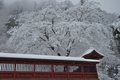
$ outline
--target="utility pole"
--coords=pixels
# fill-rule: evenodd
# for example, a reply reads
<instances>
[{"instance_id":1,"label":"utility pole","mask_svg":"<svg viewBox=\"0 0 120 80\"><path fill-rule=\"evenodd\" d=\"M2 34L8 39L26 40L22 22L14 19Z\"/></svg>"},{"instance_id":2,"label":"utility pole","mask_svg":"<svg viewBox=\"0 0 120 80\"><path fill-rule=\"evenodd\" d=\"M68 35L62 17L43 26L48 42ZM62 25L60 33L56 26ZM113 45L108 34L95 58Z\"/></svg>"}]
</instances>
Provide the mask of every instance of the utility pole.
<instances>
[{"instance_id":1,"label":"utility pole","mask_svg":"<svg viewBox=\"0 0 120 80\"><path fill-rule=\"evenodd\" d=\"M81 0L81 5L85 4L84 3L84 2L85 1Z\"/></svg>"},{"instance_id":2,"label":"utility pole","mask_svg":"<svg viewBox=\"0 0 120 80\"><path fill-rule=\"evenodd\" d=\"M83 5L84 4L86 0L80 0L81 5Z\"/></svg>"}]
</instances>

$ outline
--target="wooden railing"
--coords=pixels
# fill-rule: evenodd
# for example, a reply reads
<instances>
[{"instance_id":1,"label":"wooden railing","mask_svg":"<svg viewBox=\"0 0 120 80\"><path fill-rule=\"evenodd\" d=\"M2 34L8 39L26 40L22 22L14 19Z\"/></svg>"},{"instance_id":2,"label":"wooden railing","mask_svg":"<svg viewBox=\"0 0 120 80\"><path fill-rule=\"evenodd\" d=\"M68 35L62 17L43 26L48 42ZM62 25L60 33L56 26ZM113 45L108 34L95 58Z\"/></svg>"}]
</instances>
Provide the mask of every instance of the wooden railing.
<instances>
[{"instance_id":1,"label":"wooden railing","mask_svg":"<svg viewBox=\"0 0 120 80\"><path fill-rule=\"evenodd\" d=\"M97 74L95 73L85 73L73 72L75 73L71 72L0 72L0 79L97 79Z\"/></svg>"}]
</instances>

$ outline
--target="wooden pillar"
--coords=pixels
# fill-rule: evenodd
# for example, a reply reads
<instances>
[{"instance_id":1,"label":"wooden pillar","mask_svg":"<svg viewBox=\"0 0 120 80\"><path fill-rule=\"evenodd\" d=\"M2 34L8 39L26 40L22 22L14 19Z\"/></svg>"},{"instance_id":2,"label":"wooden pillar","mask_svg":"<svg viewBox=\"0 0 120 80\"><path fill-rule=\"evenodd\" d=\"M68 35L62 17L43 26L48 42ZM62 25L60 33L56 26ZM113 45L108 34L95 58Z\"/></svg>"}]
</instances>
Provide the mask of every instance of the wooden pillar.
<instances>
[{"instance_id":1,"label":"wooden pillar","mask_svg":"<svg viewBox=\"0 0 120 80\"><path fill-rule=\"evenodd\" d=\"M33 73L35 79L35 76L36 64L34 64L34 72Z\"/></svg>"},{"instance_id":2,"label":"wooden pillar","mask_svg":"<svg viewBox=\"0 0 120 80\"><path fill-rule=\"evenodd\" d=\"M53 74L54 70L54 65L52 64L51 66L52 78L54 78L54 72Z\"/></svg>"},{"instance_id":3,"label":"wooden pillar","mask_svg":"<svg viewBox=\"0 0 120 80\"><path fill-rule=\"evenodd\" d=\"M96 76L98 79L98 75L97 66L95 63L95 66Z\"/></svg>"},{"instance_id":4,"label":"wooden pillar","mask_svg":"<svg viewBox=\"0 0 120 80\"><path fill-rule=\"evenodd\" d=\"M16 63L14 63L14 78L16 78Z\"/></svg>"},{"instance_id":5,"label":"wooden pillar","mask_svg":"<svg viewBox=\"0 0 120 80\"><path fill-rule=\"evenodd\" d=\"M84 77L84 65L81 65L82 71L83 79Z\"/></svg>"},{"instance_id":6,"label":"wooden pillar","mask_svg":"<svg viewBox=\"0 0 120 80\"><path fill-rule=\"evenodd\" d=\"M67 72L70 72L70 68L67 64L66 66ZM68 79L69 77L70 79L69 74L66 74L68 75Z\"/></svg>"},{"instance_id":7,"label":"wooden pillar","mask_svg":"<svg viewBox=\"0 0 120 80\"><path fill-rule=\"evenodd\" d=\"M54 65L51 65L51 71L54 72Z\"/></svg>"},{"instance_id":8,"label":"wooden pillar","mask_svg":"<svg viewBox=\"0 0 120 80\"><path fill-rule=\"evenodd\" d=\"M70 72L70 69L68 65L66 66L67 72Z\"/></svg>"}]
</instances>

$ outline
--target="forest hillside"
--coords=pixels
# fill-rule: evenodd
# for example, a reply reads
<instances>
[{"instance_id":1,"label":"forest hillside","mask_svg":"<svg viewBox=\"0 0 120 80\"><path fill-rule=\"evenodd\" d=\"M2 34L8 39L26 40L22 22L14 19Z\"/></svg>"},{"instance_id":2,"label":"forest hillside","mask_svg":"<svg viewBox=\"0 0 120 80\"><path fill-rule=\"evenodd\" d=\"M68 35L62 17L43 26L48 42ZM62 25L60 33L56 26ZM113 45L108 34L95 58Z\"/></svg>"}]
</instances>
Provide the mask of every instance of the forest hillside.
<instances>
[{"instance_id":1,"label":"forest hillside","mask_svg":"<svg viewBox=\"0 0 120 80\"><path fill-rule=\"evenodd\" d=\"M120 17L118 14L112 13L108 13L100 8L100 4L97 2L93 1L81 0L78 4L74 4L69 0L65 0L64 2L60 2L60 3L54 0L45 0L38 3L25 0L17 0L8 7L5 6L3 0L0 0L1 5L0 12L0 52L9 52L28 54L46 55L65 56L72 56L76 57L81 55L92 46L94 48L105 55L104 59L100 61L102 62L98 65L99 80L110 80L114 78L120 79L120 71L118 67L119 65L120 67L120 35L119 37L120 31ZM115 70L119 71L114 75L110 70L112 69L113 71Z\"/></svg>"}]
</instances>

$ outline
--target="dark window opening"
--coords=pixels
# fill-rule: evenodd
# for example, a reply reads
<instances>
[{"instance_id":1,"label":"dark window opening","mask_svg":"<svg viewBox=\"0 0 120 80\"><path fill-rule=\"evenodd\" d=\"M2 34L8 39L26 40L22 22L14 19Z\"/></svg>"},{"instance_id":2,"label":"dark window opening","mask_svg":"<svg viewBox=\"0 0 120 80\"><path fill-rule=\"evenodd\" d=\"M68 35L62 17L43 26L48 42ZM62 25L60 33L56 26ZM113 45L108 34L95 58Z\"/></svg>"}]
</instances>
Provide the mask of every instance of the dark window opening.
<instances>
[{"instance_id":1,"label":"dark window opening","mask_svg":"<svg viewBox=\"0 0 120 80\"><path fill-rule=\"evenodd\" d=\"M84 66L84 72L96 72L96 68L93 66Z\"/></svg>"}]
</instances>

